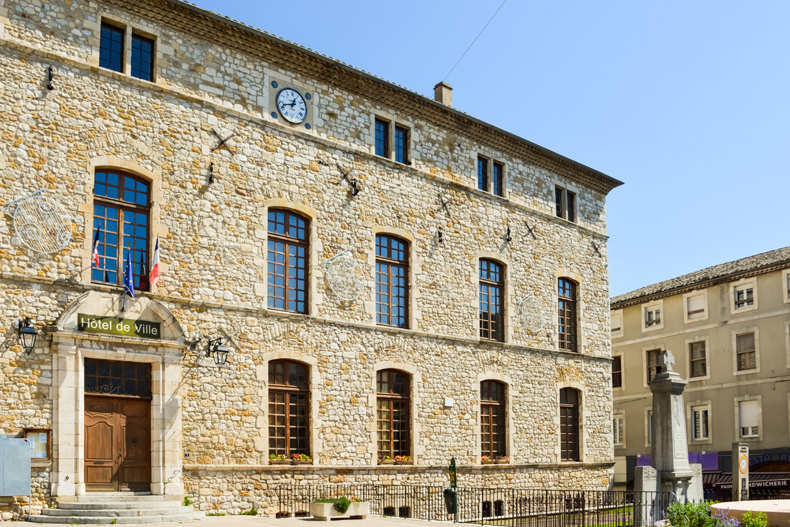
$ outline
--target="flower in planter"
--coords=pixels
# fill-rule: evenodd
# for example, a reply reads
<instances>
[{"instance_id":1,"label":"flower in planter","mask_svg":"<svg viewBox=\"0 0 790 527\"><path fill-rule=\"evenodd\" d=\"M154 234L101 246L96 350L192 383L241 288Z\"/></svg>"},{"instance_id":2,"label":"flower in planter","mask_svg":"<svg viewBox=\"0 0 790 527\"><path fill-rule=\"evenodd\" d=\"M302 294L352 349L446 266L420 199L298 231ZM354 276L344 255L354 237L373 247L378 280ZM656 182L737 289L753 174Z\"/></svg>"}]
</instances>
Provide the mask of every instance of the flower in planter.
<instances>
[{"instance_id":1,"label":"flower in planter","mask_svg":"<svg viewBox=\"0 0 790 527\"><path fill-rule=\"evenodd\" d=\"M309 455L302 453L295 453L291 455L291 460L296 464L302 464L311 462L311 458Z\"/></svg>"},{"instance_id":2,"label":"flower in planter","mask_svg":"<svg viewBox=\"0 0 790 527\"><path fill-rule=\"evenodd\" d=\"M387 455L380 455L378 458L378 463L381 464L391 464L395 463L395 461L391 456Z\"/></svg>"},{"instance_id":3,"label":"flower in planter","mask_svg":"<svg viewBox=\"0 0 790 527\"><path fill-rule=\"evenodd\" d=\"M276 454L272 453L269 455L269 459L272 460L287 460L287 457L283 454Z\"/></svg>"},{"instance_id":4,"label":"flower in planter","mask_svg":"<svg viewBox=\"0 0 790 527\"><path fill-rule=\"evenodd\" d=\"M494 461L488 456L484 455L482 456L481 457L481 463L484 464L492 463Z\"/></svg>"},{"instance_id":5,"label":"flower in planter","mask_svg":"<svg viewBox=\"0 0 790 527\"><path fill-rule=\"evenodd\" d=\"M412 464L412 459L410 456L406 455L397 455L399 456L395 456L394 460L396 464Z\"/></svg>"},{"instance_id":6,"label":"flower in planter","mask_svg":"<svg viewBox=\"0 0 790 527\"><path fill-rule=\"evenodd\" d=\"M498 464L499 463L509 463L510 461L509 457L507 456L497 456L496 460Z\"/></svg>"}]
</instances>

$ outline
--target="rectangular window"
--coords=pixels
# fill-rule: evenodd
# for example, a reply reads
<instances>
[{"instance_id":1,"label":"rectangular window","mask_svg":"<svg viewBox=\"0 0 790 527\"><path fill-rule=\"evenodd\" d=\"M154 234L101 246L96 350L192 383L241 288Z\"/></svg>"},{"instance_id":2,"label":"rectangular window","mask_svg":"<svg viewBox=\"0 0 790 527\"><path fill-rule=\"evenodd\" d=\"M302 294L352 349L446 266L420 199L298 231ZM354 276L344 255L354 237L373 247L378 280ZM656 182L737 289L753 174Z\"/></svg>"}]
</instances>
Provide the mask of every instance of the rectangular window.
<instances>
[{"instance_id":1,"label":"rectangular window","mask_svg":"<svg viewBox=\"0 0 790 527\"><path fill-rule=\"evenodd\" d=\"M699 319L705 317L705 294L700 294L698 295L690 296L686 298L687 318L689 320Z\"/></svg>"},{"instance_id":2,"label":"rectangular window","mask_svg":"<svg viewBox=\"0 0 790 527\"><path fill-rule=\"evenodd\" d=\"M613 438L615 446L624 446L624 416L614 416L613 421Z\"/></svg>"},{"instance_id":3,"label":"rectangular window","mask_svg":"<svg viewBox=\"0 0 790 527\"><path fill-rule=\"evenodd\" d=\"M571 222L575 222L576 212L576 204L575 193L561 187L557 186L555 188L555 194L556 216L567 220Z\"/></svg>"},{"instance_id":4,"label":"rectangular window","mask_svg":"<svg viewBox=\"0 0 790 527\"><path fill-rule=\"evenodd\" d=\"M623 310L616 310L611 312L611 329L612 337L622 336L623 328Z\"/></svg>"},{"instance_id":5,"label":"rectangular window","mask_svg":"<svg viewBox=\"0 0 790 527\"><path fill-rule=\"evenodd\" d=\"M622 387L622 356L614 356L612 360L612 388L618 388Z\"/></svg>"},{"instance_id":6,"label":"rectangular window","mask_svg":"<svg viewBox=\"0 0 790 527\"><path fill-rule=\"evenodd\" d=\"M566 278L558 278L558 343L559 349L568 351L577 352L577 284L571 280Z\"/></svg>"},{"instance_id":7,"label":"rectangular window","mask_svg":"<svg viewBox=\"0 0 790 527\"><path fill-rule=\"evenodd\" d=\"M647 431L647 443L648 445L652 444L653 440L653 425L652 420L653 414L652 410L648 410L646 416L647 421L646 425Z\"/></svg>"},{"instance_id":8,"label":"rectangular window","mask_svg":"<svg viewBox=\"0 0 790 527\"><path fill-rule=\"evenodd\" d=\"M493 162L492 187L492 194L500 196L504 196L504 168L501 163Z\"/></svg>"},{"instance_id":9,"label":"rectangular window","mask_svg":"<svg viewBox=\"0 0 790 527\"><path fill-rule=\"evenodd\" d=\"M390 139L389 138L389 122L377 118L375 121L375 155L389 158Z\"/></svg>"},{"instance_id":10,"label":"rectangular window","mask_svg":"<svg viewBox=\"0 0 790 527\"><path fill-rule=\"evenodd\" d=\"M488 191L488 160L482 157L478 157L477 166L478 172L477 187L479 190Z\"/></svg>"},{"instance_id":11,"label":"rectangular window","mask_svg":"<svg viewBox=\"0 0 790 527\"><path fill-rule=\"evenodd\" d=\"M580 461L579 434L579 409L580 403L578 390L570 388L565 388L560 390L560 423L561 461Z\"/></svg>"},{"instance_id":12,"label":"rectangular window","mask_svg":"<svg viewBox=\"0 0 790 527\"><path fill-rule=\"evenodd\" d=\"M696 342L689 343L689 367L690 377L703 377L707 375L706 358L706 345L705 341L700 341Z\"/></svg>"},{"instance_id":13,"label":"rectangular window","mask_svg":"<svg viewBox=\"0 0 790 527\"><path fill-rule=\"evenodd\" d=\"M692 427L691 434L692 440L704 440L709 438L709 406L692 406L691 411L691 423Z\"/></svg>"},{"instance_id":14,"label":"rectangular window","mask_svg":"<svg viewBox=\"0 0 790 527\"><path fill-rule=\"evenodd\" d=\"M118 72L122 72L124 63L124 29L119 28L103 22L101 25L100 50L100 66Z\"/></svg>"},{"instance_id":15,"label":"rectangular window","mask_svg":"<svg viewBox=\"0 0 790 527\"><path fill-rule=\"evenodd\" d=\"M154 73L154 40L132 33L132 40L131 69L131 76L148 81L153 81Z\"/></svg>"},{"instance_id":16,"label":"rectangular window","mask_svg":"<svg viewBox=\"0 0 790 527\"><path fill-rule=\"evenodd\" d=\"M742 371L756 369L756 360L755 337L754 331L753 332L736 335L737 370Z\"/></svg>"},{"instance_id":17,"label":"rectangular window","mask_svg":"<svg viewBox=\"0 0 790 527\"><path fill-rule=\"evenodd\" d=\"M734 306L736 310L744 308L749 306L753 306L754 302L753 287L736 287L734 293Z\"/></svg>"},{"instance_id":18,"label":"rectangular window","mask_svg":"<svg viewBox=\"0 0 790 527\"><path fill-rule=\"evenodd\" d=\"M738 401L739 417L739 434L741 438L750 438L759 437L759 411L760 409L758 400Z\"/></svg>"},{"instance_id":19,"label":"rectangular window","mask_svg":"<svg viewBox=\"0 0 790 527\"><path fill-rule=\"evenodd\" d=\"M395 126L395 142L394 146L395 160L400 163L409 164L408 157L408 129L399 126Z\"/></svg>"},{"instance_id":20,"label":"rectangular window","mask_svg":"<svg viewBox=\"0 0 790 527\"><path fill-rule=\"evenodd\" d=\"M499 264L490 260L481 259L479 266L479 312L480 338L504 342L504 318L502 309L504 292L504 268Z\"/></svg>"},{"instance_id":21,"label":"rectangular window","mask_svg":"<svg viewBox=\"0 0 790 527\"><path fill-rule=\"evenodd\" d=\"M658 349L650 350L646 351L647 369L647 383L650 384L657 374L661 372L661 356L662 350Z\"/></svg>"},{"instance_id":22,"label":"rectangular window","mask_svg":"<svg viewBox=\"0 0 790 527\"><path fill-rule=\"evenodd\" d=\"M645 309L645 327L651 327L656 326L661 324L661 308L655 308L653 309Z\"/></svg>"},{"instance_id":23,"label":"rectangular window","mask_svg":"<svg viewBox=\"0 0 790 527\"><path fill-rule=\"evenodd\" d=\"M383 325L388 325L406 328L408 319L408 244L404 241L388 235L376 235L376 301L377 323Z\"/></svg>"},{"instance_id":24,"label":"rectangular window","mask_svg":"<svg viewBox=\"0 0 790 527\"><path fill-rule=\"evenodd\" d=\"M46 460L50 459L50 454L51 450L50 445L50 431L42 429L32 429L24 431L25 437L30 443L32 451L31 456L31 460Z\"/></svg>"}]
</instances>

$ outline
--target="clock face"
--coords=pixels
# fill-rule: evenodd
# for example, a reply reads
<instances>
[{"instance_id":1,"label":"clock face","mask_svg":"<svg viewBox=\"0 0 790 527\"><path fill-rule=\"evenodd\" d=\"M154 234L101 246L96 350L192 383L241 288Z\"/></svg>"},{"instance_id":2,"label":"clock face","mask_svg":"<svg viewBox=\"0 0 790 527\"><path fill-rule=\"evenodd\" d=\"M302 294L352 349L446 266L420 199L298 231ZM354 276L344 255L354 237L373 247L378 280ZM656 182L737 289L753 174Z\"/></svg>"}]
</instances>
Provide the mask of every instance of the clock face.
<instances>
[{"instance_id":1,"label":"clock face","mask_svg":"<svg viewBox=\"0 0 790 527\"><path fill-rule=\"evenodd\" d=\"M292 123L300 123L305 120L307 112L305 100L301 94L292 88L283 88L278 94L276 99L277 107L283 118Z\"/></svg>"}]
</instances>

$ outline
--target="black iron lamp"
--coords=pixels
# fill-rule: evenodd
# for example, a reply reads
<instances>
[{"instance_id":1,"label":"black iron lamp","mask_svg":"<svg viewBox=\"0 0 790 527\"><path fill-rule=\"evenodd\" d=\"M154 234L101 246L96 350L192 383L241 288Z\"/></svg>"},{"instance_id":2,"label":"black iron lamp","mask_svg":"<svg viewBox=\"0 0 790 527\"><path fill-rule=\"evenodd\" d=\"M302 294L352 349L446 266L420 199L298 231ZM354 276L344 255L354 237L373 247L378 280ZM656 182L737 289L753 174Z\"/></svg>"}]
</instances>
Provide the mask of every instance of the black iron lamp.
<instances>
[{"instance_id":1,"label":"black iron lamp","mask_svg":"<svg viewBox=\"0 0 790 527\"><path fill-rule=\"evenodd\" d=\"M30 317L25 317L24 320L20 319L18 325L18 338L28 355L30 354L34 348L38 333L32 325Z\"/></svg>"},{"instance_id":2,"label":"black iron lamp","mask_svg":"<svg viewBox=\"0 0 790 527\"><path fill-rule=\"evenodd\" d=\"M206 356L214 355L215 364L222 367L226 362L230 350L223 342L222 336L215 339L209 339L208 343Z\"/></svg>"}]
</instances>

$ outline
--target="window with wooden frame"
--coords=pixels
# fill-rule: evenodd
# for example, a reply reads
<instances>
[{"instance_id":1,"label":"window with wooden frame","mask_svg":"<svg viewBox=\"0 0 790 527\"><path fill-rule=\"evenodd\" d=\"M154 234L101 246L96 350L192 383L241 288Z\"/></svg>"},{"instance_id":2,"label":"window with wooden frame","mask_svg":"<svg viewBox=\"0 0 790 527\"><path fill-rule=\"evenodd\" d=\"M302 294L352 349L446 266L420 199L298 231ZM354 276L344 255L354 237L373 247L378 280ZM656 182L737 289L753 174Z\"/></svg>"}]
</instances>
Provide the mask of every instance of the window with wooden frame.
<instances>
[{"instance_id":1,"label":"window with wooden frame","mask_svg":"<svg viewBox=\"0 0 790 527\"><path fill-rule=\"evenodd\" d=\"M487 456L491 459L506 456L506 387L504 383L493 380L481 381L481 455Z\"/></svg>"},{"instance_id":2,"label":"window with wooden frame","mask_svg":"<svg viewBox=\"0 0 790 527\"><path fill-rule=\"evenodd\" d=\"M754 304L754 291L753 287L743 286L735 286L733 291L734 301L734 309L736 310L755 305Z\"/></svg>"},{"instance_id":3,"label":"window with wooden frame","mask_svg":"<svg viewBox=\"0 0 790 527\"><path fill-rule=\"evenodd\" d=\"M377 419L377 453L380 461L388 457L393 459L397 456L406 456L411 455L410 450L410 376L406 373L396 370L389 369L378 371L376 375Z\"/></svg>"},{"instance_id":4,"label":"window with wooden frame","mask_svg":"<svg viewBox=\"0 0 790 527\"><path fill-rule=\"evenodd\" d=\"M560 390L560 429L561 451L561 461L577 461L580 459L579 454L579 406L580 402L579 391L571 388L564 388Z\"/></svg>"},{"instance_id":5,"label":"window with wooden frame","mask_svg":"<svg viewBox=\"0 0 790 527\"><path fill-rule=\"evenodd\" d=\"M613 442L614 446L619 447L624 446L624 437L625 433L624 426L624 415L614 415L613 418Z\"/></svg>"},{"instance_id":6,"label":"window with wooden frame","mask_svg":"<svg viewBox=\"0 0 790 527\"><path fill-rule=\"evenodd\" d=\"M612 388L622 388L622 356L612 356Z\"/></svg>"},{"instance_id":7,"label":"window with wooden frame","mask_svg":"<svg viewBox=\"0 0 790 527\"><path fill-rule=\"evenodd\" d=\"M124 281L124 263L128 254L131 250L134 288L145 291L150 290L148 276L148 263L150 220L150 182L130 174L108 169L97 169L94 178L93 228L94 241L98 233L97 250L100 264L92 266L92 283L122 285Z\"/></svg>"},{"instance_id":8,"label":"window with wooden frame","mask_svg":"<svg viewBox=\"0 0 790 527\"><path fill-rule=\"evenodd\" d=\"M577 287L575 282L566 278L560 278L558 281L558 341L559 349L575 352L577 351Z\"/></svg>"},{"instance_id":9,"label":"window with wooden frame","mask_svg":"<svg viewBox=\"0 0 790 527\"><path fill-rule=\"evenodd\" d=\"M645 352L646 360L646 364L647 384L650 384L657 374L661 372L662 362L661 355L663 350L659 349L655 349L653 350L649 350Z\"/></svg>"},{"instance_id":10,"label":"window with wooden frame","mask_svg":"<svg viewBox=\"0 0 790 527\"><path fill-rule=\"evenodd\" d=\"M131 76L148 81L154 81L154 59L155 43L154 39L146 37L136 33L132 33L131 61Z\"/></svg>"},{"instance_id":11,"label":"window with wooden frame","mask_svg":"<svg viewBox=\"0 0 790 527\"><path fill-rule=\"evenodd\" d=\"M499 196L504 196L504 165L500 162L488 158L483 156L478 156L477 161L477 189Z\"/></svg>"},{"instance_id":12,"label":"window with wooden frame","mask_svg":"<svg viewBox=\"0 0 790 527\"><path fill-rule=\"evenodd\" d=\"M377 324L393 326L404 328L408 326L408 243L396 237L386 235L376 235L376 310Z\"/></svg>"},{"instance_id":13,"label":"window with wooden frame","mask_svg":"<svg viewBox=\"0 0 790 527\"><path fill-rule=\"evenodd\" d=\"M691 407L691 440L705 440L709 439L709 419L710 405L697 405Z\"/></svg>"},{"instance_id":14,"label":"window with wooden frame","mask_svg":"<svg viewBox=\"0 0 790 527\"><path fill-rule=\"evenodd\" d=\"M479 308L480 338L504 342L504 323L503 308L504 286L504 269L502 265L492 260L481 259L479 265Z\"/></svg>"},{"instance_id":15,"label":"window with wooden frame","mask_svg":"<svg viewBox=\"0 0 790 527\"><path fill-rule=\"evenodd\" d=\"M706 343L703 339L702 341L693 342L689 343L689 377L705 377L707 374Z\"/></svg>"},{"instance_id":16,"label":"window with wooden frame","mask_svg":"<svg viewBox=\"0 0 790 527\"><path fill-rule=\"evenodd\" d=\"M118 72L123 72L124 66L124 52L125 30L102 21L100 33L100 50L99 63L100 67L106 68Z\"/></svg>"},{"instance_id":17,"label":"window with wooden frame","mask_svg":"<svg viewBox=\"0 0 790 527\"><path fill-rule=\"evenodd\" d=\"M390 123L381 119L377 118L375 120L375 155L388 158L390 157L390 139L389 135Z\"/></svg>"},{"instance_id":18,"label":"window with wooden frame","mask_svg":"<svg viewBox=\"0 0 790 527\"><path fill-rule=\"evenodd\" d=\"M310 456L309 426L309 370L307 365L298 362L287 360L278 360L269 362L268 371L269 435L269 454L282 455L288 457L294 454L305 454Z\"/></svg>"},{"instance_id":19,"label":"window with wooden frame","mask_svg":"<svg viewBox=\"0 0 790 527\"><path fill-rule=\"evenodd\" d=\"M150 375L150 364L142 363L115 361L110 361L87 358L84 361L83 388L85 394L96 395L106 395L143 398L144 399L151 399L152 395Z\"/></svg>"},{"instance_id":20,"label":"window with wooden frame","mask_svg":"<svg viewBox=\"0 0 790 527\"><path fill-rule=\"evenodd\" d=\"M308 299L307 280L309 222L306 218L287 210L271 209L268 213L268 307L279 310L301 313L307 313Z\"/></svg>"},{"instance_id":21,"label":"window with wooden frame","mask_svg":"<svg viewBox=\"0 0 790 527\"><path fill-rule=\"evenodd\" d=\"M741 400L737 402L738 406L738 412L739 438L759 438L760 434L760 413L761 415L760 400Z\"/></svg>"},{"instance_id":22,"label":"window with wooden frame","mask_svg":"<svg viewBox=\"0 0 790 527\"><path fill-rule=\"evenodd\" d=\"M756 369L756 357L755 334L754 332L749 332L736 335L737 371L743 371Z\"/></svg>"},{"instance_id":23,"label":"window with wooden frame","mask_svg":"<svg viewBox=\"0 0 790 527\"><path fill-rule=\"evenodd\" d=\"M555 186L555 213L557 217L566 219L571 222L575 222L576 218L576 194L560 186Z\"/></svg>"}]
</instances>

